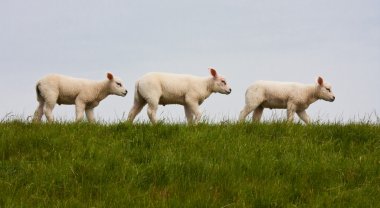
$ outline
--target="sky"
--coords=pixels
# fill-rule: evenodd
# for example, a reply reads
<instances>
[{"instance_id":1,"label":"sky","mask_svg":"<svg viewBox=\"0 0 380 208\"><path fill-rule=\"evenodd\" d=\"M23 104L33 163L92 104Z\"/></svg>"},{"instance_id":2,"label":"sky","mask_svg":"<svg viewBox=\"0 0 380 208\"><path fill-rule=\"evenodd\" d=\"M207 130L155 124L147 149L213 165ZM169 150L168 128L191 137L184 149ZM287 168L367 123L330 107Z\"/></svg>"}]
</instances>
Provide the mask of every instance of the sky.
<instances>
[{"instance_id":1,"label":"sky","mask_svg":"<svg viewBox=\"0 0 380 208\"><path fill-rule=\"evenodd\" d=\"M147 72L155 71L210 76L207 68L212 67L225 77L233 91L230 95L212 94L201 106L204 118L213 121L236 120L244 104L244 95L248 86L256 80L269 80L314 83L317 76L321 76L332 85L337 100L332 103L320 100L310 106L307 111L311 118L322 122L371 120L378 121L380 112L380 1L376 0L235 0L197 0L189 1L167 0L158 1L72 0L63 1L41 0L0 0L0 93L2 98L0 102L0 119L31 116L37 106L34 84L44 75L58 73L76 77L98 80L104 80L108 71L123 79L129 92L126 97L108 96L95 110L96 119L107 122L116 122L125 120L133 102L134 84L137 79ZM185 117L182 106L172 105L158 108L158 118L166 121L185 122ZM60 106L54 108L54 114L57 119L72 121L75 117L74 106ZM264 119L285 118L285 111L265 109ZM139 121L147 121L146 108L138 116Z\"/></svg>"}]
</instances>

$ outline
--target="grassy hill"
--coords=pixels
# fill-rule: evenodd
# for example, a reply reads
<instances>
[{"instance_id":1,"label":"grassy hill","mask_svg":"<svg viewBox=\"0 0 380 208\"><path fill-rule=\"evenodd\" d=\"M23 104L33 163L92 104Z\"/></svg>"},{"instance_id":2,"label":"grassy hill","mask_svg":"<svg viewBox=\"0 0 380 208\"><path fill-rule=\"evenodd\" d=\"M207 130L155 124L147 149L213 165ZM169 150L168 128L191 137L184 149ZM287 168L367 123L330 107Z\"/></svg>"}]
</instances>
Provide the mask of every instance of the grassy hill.
<instances>
[{"instance_id":1,"label":"grassy hill","mask_svg":"<svg viewBox=\"0 0 380 208\"><path fill-rule=\"evenodd\" d=\"M35 124L14 121L0 123L0 207L380 207L380 126L365 124L331 124L309 125L287 124L282 122L261 124L202 124L195 126L189 126L178 124L161 124L153 126L148 124L129 125L125 124L89 124L85 123Z\"/></svg>"}]
</instances>

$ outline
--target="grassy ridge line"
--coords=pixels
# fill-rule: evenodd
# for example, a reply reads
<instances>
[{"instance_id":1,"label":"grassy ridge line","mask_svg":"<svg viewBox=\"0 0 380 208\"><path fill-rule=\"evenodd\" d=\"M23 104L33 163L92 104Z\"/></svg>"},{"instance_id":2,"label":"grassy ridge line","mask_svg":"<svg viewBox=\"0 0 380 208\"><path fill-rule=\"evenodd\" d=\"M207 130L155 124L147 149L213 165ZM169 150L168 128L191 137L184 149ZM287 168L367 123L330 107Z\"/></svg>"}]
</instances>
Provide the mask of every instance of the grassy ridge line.
<instances>
[{"instance_id":1,"label":"grassy ridge line","mask_svg":"<svg viewBox=\"0 0 380 208\"><path fill-rule=\"evenodd\" d=\"M380 205L380 127L376 125L355 124L291 125L284 123L254 124L202 124L195 126L188 126L180 124L166 125L161 124L157 125L139 124L135 125L117 124L104 125L81 123L43 124L39 125L20 122L2 122L0 126L0 207L118 207L122 206L147 207L219 207L227 206L242 207L294 206L312 207L375 207Z\"/></svg>"}]
</instances>

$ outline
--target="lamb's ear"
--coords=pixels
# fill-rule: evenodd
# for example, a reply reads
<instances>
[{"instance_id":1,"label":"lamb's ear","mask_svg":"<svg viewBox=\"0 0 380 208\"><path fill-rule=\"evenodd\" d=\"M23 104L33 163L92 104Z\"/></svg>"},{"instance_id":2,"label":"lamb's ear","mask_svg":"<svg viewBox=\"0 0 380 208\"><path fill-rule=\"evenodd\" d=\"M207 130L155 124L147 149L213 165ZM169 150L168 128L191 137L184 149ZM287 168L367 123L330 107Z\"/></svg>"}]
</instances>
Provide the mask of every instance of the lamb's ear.
<instances>
[{"instance_id":1,"label":"lamb's ear","mask_svg":"<svg viewBox=\"0 0 380 208\"><path fill-rule=\"evenodd\" d=\"M114 77L113 76L111 73L107 73L107 77L109 80L113 80Z\"/></svg>"},{"instance_id":2,"label":"lamb's ear","mask_svg":"<svg viewBox=\"0 0 380 208\"><path fill-rule=\"evenodd\" d=\"M215 69L211 68L209 68L211 75L215 78L219 77L218 76L218 75Z\"/></svg>"},{"instance_id":3,"label":"lamb's ear","mask_svg":"<svg viewBox=\"0 0 380 208\"><path fill-rule=\"evenodd\" d=\"M323 78L319 76L317 79L317 83L321 86L322 86L324 81L323 82Z\"/></svg>"}]
</instances>

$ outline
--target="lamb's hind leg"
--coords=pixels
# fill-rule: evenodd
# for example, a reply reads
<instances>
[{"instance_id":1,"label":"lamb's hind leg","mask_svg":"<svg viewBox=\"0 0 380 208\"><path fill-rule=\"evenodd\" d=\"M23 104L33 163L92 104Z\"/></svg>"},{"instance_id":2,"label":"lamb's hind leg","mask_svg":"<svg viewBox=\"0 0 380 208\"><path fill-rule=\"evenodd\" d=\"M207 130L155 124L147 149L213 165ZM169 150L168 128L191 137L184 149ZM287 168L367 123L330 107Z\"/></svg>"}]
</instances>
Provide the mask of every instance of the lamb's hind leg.
<instances>
[{"instance_id":1,"label":"lamb's hind leg","mask_svg":"<svg viewBox=\"0 0 380 208\"><path fill-rule=\"evenodd\" d=\"M53 122L54 118L53 119L53 114L52 112L56 104L56 101L52 99L52 100L47 101L45 102L43 110L43 115L44 113L46 117L48 121L49 122Z\"/></svg>"},{"instance_id":2,"label":"lamb's hind leg","mask_svg":"<svg viewBox=\"0 0 380 208\"><path fill-rule=\"evenodd\" d=\"M240 112L239 119L240 122L244 121L245 119L248 115L249 114L255 110L256 110L256 108L260 105L257 103L253 103L255 104L246 104L242 111Z\"/></svg>"},{"instance_id":3,"label":"lamb's hind leg","mask_svg":"<svg viewBox=\"0 0 380 208\"><path fill-rule=\"evenodd\" d=\"M252 121L257 122L259 122L262 116L264 108L262 106L258 106L254 111L252 119Z\"/></svg>"},{"instance_id":4,"label":"lamb's hind leg","mask_svg":"<svg viewBox=\"0 0 380 208\"><path fill-rule=\"evenodd\" d=\"M142 100L136 100L135 99L134 104L130 111L128 115L128 117L127 121L132 123L135 118L141 111L146 104L146 102L145 101L141 99Z\"/></svg>"},{"instance_id":5,"label":"lamb's hind leg","mask_svg":"<svg viewBox=\"0 0 380 208\"><path fill-rule=\"evenodd\" d=\"M45 102L41 100L40 102L39 100L39 105L35 111L33 118L33 122L40 122L44 113L44 106Z\"/></svg>"},{"instance_id":6,"label":"lamb's hind leg","mask_svg":"<svg viewBox=\"0 0 380 208\"><path fill-rule=\"evenodd\" d=\"M246 117L247 117L249 113L253 111L255 109L252 109L249 105L245 105L242 111L240 112L239 119L240 122L244 121Z\"/></svg>"},{"instance_id":7,"label":"lamb's hind leg","mask_svg":"<svg viewBox=\"0 0 380 208\"><path fill-rule=\"evenodd\" d=\"M148 105L147 113L150 120L153 124L157 123L156 114L158 107L158 98L157 100L151 99L147 101Z\"/></svg>"}]
</instances>

